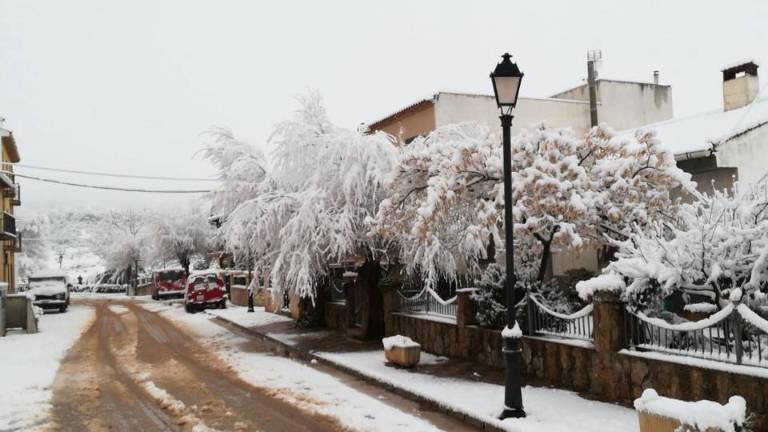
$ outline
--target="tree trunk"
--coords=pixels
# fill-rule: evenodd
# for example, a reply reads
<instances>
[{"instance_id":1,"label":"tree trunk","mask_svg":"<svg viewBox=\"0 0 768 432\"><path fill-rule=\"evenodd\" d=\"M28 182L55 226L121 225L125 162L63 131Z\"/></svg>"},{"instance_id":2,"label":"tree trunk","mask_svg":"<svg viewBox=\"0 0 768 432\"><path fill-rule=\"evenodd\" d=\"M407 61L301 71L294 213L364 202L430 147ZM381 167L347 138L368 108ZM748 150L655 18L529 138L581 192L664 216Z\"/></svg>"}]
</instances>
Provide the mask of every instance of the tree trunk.
<instances>
[{"instance_id":1,"label":"tree trunk","mask_svg":"<svg viewBox=\"0 0 768 432\"><path fill-rule=\"evenodd\" d=\"M551 254L551 240L542 242L543 248L542 254L542 258L540 264L537 280L538 282L543 283L546 275L546 271L547 267Z\"/></svg>"},{"instance_id":2,"label":"tree trunk","mask_svg":"<svg viewBox=\"0 0 768 432\"><path fill-rule=\"evenodd\" d=\"M179 261L184 271L187 276L190 274L189 269L190 265L190 261L188 256L179 256Z\"/></svg>"},{"instance_id":3,"label":"tree trunk","mask_svg":"<svg viewBox=\"0 0 768 432\"><path fill-rule=\"evenodd\" d=\"M362 305L365 309L365 327L364 335L365 339L376 339L384 336L384 305L382 293L378 285L380 274L380 263L377 261L371 261L367 260L358 271L357 283L360 289L365 290L367 295L367 304Z\"/></svg>"}]
</instances>

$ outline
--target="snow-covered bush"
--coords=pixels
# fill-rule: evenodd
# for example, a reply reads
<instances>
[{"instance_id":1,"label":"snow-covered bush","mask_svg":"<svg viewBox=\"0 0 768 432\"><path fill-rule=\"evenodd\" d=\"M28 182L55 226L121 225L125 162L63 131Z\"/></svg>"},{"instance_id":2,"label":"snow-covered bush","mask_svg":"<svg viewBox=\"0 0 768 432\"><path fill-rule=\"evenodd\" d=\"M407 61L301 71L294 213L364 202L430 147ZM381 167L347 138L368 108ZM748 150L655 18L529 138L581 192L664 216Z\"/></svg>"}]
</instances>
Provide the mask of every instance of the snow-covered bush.
<instances>
[{"instance_id":1,"label":"snow-covered bush","mask_svg":"<svg viewBox=\"0 0 768 432\"><path fill-rule=\"evenodd\" d=\"M253 159L253 151L231 140L220 141L221 147L235 147L206 154L209 159L215 159L220 171L243 169L242 177L248 184L244 192L232 195L218 194L222 208L231 210L220 230L228 248L236 254L250 253L257 268L269 268L273 291L279 297L286 290L293 290L301 297L314 300L318 283L328 272L329 265L353 257L366 261L377 261L386 248L379 237L368 233L366 222L375 212L386 193L385 180L391 173L395 158L395 148L390 137L382 133L368 134L335 126L330 121L318 95L310 95L301 99L301 109L290 119L279 124L270 139L275 147L272 157L273 167L267 173L259 164L243 161ZM235 155L231 157L216 156L221 154Z\"/></svg>"},{"instance_id":2,"label":"snow-covered bush","mask_svg":"<svg viewBox=\"0 0 768 432\"><path fill-rule=\"evenodd\" d=\"M521 251L531 255L535 271L531 276L517 274L518 278L543 282L553 248L577 249L592 241L600 241L605 234L621 235L633 224L646 224L671 207L670 189L682 184L691 189L690 176L677 169L673 155L660 149L652 133L640 132L629 138L618 138L608 126L595 127L583 138L576 137L571 129L551 129L542 125L522 132L512 139L512 173L516 241L531 246ZM441 279L456 281L461 275L478 275L482 269L482 263L490 258L503 263L503 211L502 148L497 137L483 127L472 122L441 127L403 147L395 168L390 197L381 203L377 216L377 230L388 238L395 239L400 247L400 258L409 272L419 271L424 275L427 286L433 286ZM489 249L495 250L496 257L488 257Z\"/></svg>"},{"instance_id":3,"label":"snow-covered bush","mask_svg":"<svg viewBox=\"0 0 768 432\"><path fill-rule=\"evenodd\" d=\"M654 300L647 297L649 292L656 293L655 300L677 292L682 294L684 300L703 298L717 306L737 288L745 294L744 300L758 303L765 302L768 285L768 200L747 190L741 191L737 186L734 191L716 191L710 196L703 196L689 204L683 204L675 219L657 221L642 229L635 227L627 239L612 242L618 248L617 259L607 267L604 275L579 286L580 292L585 298L596 289L611 288L624 291L624 295L631 301L645 306Z\"/></svg>"}]
</instances>

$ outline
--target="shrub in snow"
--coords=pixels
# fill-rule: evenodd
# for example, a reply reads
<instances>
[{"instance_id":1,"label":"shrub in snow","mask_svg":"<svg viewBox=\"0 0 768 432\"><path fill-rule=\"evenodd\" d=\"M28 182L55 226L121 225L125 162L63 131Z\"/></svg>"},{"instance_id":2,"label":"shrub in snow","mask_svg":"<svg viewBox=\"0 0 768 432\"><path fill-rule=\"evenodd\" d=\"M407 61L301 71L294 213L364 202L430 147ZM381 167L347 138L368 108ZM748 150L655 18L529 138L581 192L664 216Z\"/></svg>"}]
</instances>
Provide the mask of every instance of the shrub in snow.
<instances>
[{"instance_id":1,"label":"shrub in snow","mask_svg":"<svg viewBox=\"0 0 768 432\"><path fill-rule=\"evenodd\" d=\"M639 133L630 139L618 139L610 128L603 126L594 128L583 138L576 137L571 129L553 129L539 125L512 138L513 191L516 241L533 246L520 252L532 253L533 280L543 281L553 248L579 248L607 233L622 233L633 223L645 224L670 207L669 189L682 184L690 187L689 176L677 168L673 156L661 150L652 133ZM432 287L442 279L455 281L462 275L480 273L484 261L491 258L503 263L503 205L502 148L497 137L473 122L442 127L402 147L394 172L390 197L381 202L376 219L378 231L399 243L401 260L410 272L419 271L424 275L427 286Z\"/></svg>"},{"instance_id":2,"label":"shrub in snow","mask_svg":"<svg viewBox=\"0 0 768 432\"><path fill-rule=\"evenodd\" d=\"M687 402L659 396L654 389L646 389L640 397L633 402L637 411L669 418L679 421L682 425L692 427L699 431L707 431L711 428L727 432L736 432L744 430L746 419L746 401L740 396L730 396L728 403L724 405L707 400L692 402Z\"/></svg>"}]
</instances>

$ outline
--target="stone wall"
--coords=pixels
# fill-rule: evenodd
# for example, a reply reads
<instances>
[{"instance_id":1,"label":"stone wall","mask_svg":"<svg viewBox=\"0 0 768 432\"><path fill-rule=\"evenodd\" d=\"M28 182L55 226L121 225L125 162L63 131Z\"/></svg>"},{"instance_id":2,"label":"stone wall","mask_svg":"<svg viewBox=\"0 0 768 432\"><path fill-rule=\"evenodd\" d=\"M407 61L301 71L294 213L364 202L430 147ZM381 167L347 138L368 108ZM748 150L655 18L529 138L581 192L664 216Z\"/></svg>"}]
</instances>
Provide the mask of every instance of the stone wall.
<instances>
[{"instance_id":1,"label":"stone wall","mask_svg":"<svg viewBox=\"0 0 768 432\"><path fill-rule=\"evenodd\" d=\"M768 372L763 378L644 357L623 350L623 317L624 305L613 295L600 293L594 300L594 342L577 341L525 336L521 340L522 353L521 366L524 381L534 384L551 386L580 392L600 400L630 405L647 388L655 388L661 395L683 400L712 400L725 404L731 395L740 395L746 399L748 411L754 415L754 430L768 430ZM459 292L457 318L455 323L446 319L394 312L387 313L386 332L388 336L398 334L410 337L422 345L423 350L432 354L473 361L486 365L504 367L504 360L501 352L502 338L499 330L482 328L471 323L471 307L467 296Z\"/></svg>"}]
</instances>

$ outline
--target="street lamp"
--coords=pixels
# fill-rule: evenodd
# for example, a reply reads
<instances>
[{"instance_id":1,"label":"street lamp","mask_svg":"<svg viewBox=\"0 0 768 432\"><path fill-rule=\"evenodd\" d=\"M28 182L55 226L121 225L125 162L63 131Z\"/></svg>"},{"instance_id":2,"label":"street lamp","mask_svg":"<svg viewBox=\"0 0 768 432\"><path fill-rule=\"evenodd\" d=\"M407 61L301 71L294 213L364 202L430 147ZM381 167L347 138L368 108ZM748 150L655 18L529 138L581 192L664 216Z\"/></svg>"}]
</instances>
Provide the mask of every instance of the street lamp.
<instances>
[{"instance_id":1,"label":"street lamp","mask_svg":"<svg viewBox=\"0 0 768 432\"><path fill-rule=\"evenodd\" d=\"M514 296L515 277L514 266L513 208L512 197L511 168L511 144L510 140L511 126L513 117L511 113L517 102L520 86L523 76L517 65L510 60L510 54L504 53L502 62L498 63L495 69L491 75L496 101L501 113L502 136L503 140L503 162L505 213L506 287L506 328L502 333L504 344L503 351L505 359L505 405L499 419L526 417L522 401L520 375L520 365L519 326L517 326Z\"/></svg>"}]
</instances>

